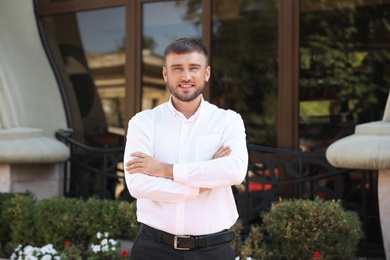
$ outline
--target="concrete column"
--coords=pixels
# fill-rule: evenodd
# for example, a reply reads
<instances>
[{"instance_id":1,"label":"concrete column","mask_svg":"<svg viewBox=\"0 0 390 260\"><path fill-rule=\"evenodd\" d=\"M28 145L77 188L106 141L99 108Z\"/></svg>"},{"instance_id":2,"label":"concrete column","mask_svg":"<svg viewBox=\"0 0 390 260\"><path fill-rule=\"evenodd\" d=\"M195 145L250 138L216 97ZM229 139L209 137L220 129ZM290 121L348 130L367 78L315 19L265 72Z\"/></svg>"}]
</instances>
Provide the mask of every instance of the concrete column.
<instances>
[{"instance_id":1,"label":"concrete column","mask_svg":"<svg viewBox=\"0 0 390 260\"><path fill-rule=\"evenodd\" d=\"M387 259L390 259L390 202L390 169L385 170L379 170L378 183L379 183L378 188L378 197L379 205L380 219L382 235L384 244L384 248L386 253Z\"/></svg>"},{"instance_id":2,"label":"concrete column","mask_svg":"<svg viewBox=\"0 0 390 260\"><path fill-rule=\"evenodd\" d=\"M10 169L10 165L6 164L0 164L0 192L2 193L6 193L11 191L11 182L12 184Z\"/></svg>"},{"instance_id":3,"label":"concrete column","mask_svg":"<svg viewBox=\"0 0 390 260\"><path fill-rule=\"evenodd\" d=\"M327 159L334 167L357 169L379 170L378 185L378 196L381 228L382 230L383 243L386 255L386 259L390 259L390 94L389 94L382 122L380 121L357 125L355 129L355 134L339 140L329 146L326 152Z\"/></svg>"}]
</instances>

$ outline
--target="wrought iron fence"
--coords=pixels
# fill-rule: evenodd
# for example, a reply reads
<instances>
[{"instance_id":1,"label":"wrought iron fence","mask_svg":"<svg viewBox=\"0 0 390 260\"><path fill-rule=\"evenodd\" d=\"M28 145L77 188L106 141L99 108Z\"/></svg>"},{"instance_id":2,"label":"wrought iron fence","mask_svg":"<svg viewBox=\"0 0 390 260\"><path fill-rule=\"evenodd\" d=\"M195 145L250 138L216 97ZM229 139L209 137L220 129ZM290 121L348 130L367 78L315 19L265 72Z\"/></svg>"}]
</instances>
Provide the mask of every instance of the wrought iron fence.
<instances>
[{"instance_id":1,"label":"wrought iron fence","mask_svg":"<svg viewBox=\"0 0 390 260\"><path fill-rule=\"evenodd\" d=\"M109 147L106 145L102 147L92 147L79 142L73 139L71 135L71 131L62 129L56 132L56 138L60 140L70 147L71 155L69 159L65 164L64 171L64 196L69 197L80 197L87 199L92 196L96 196L107 199L133 200L128 191L124 180L123 157L124 147Z\"/></svg>"},{"instance_id":2,"label":"wrought iron fence","mask_svg":"<svg viewBox=\"0 0 390 260\"><path fill-rule=\"evenodd\" d=\"M377 171L370 171L354 169L343 169L335 168L327 162L324 152L306 152L299 150L277 149L249 143L248 147L249 159L248 172L244 182L240 185L232 187L234 192L241 221L244 227L243 236L247 236L250 225L256 223L261 223L260 212L269 208L272 203L277 201L281 198L304 198L311 199L318 195L324 199L341 200L344 208L357 212L361 220L365 238L360 242L358 254L367 257L384 257L380 226L377 193ZM129 193L124 182L123 159L124 147L93 147L85 145L74 140L69 132L65 130L61 130L56 133L56 137L68 145L71 151L71 156L64 169L65 178L64 187L64 196L88 198L92 196L98 196L104 198L126 200L130 201L134 200Z\"/></svg>"},{"instance_id":3,"label":"wrought iron fence","mask_svg":"<svg viewBox=\"0 0 390 260\"><path fill-rule=\"evenodd\" d=\"M325 152L319 152L271 148L254 144L248 144L249 162L247 175L243 184L234 188L236 201L242 222L245 228L245 235L247 235L250 225L261 221L259 212L268 209L272 203L277 201L281 198L298 198L311 199L318 195L324 199L341 200L344 208L357 212L361 220L365 238L360 242L358 254L362 256L379 257L384 257L380 225L377 192L377 171L371 171L355 169L342 169L333 167L326 159Z\"/></svg>"}]
</instances>

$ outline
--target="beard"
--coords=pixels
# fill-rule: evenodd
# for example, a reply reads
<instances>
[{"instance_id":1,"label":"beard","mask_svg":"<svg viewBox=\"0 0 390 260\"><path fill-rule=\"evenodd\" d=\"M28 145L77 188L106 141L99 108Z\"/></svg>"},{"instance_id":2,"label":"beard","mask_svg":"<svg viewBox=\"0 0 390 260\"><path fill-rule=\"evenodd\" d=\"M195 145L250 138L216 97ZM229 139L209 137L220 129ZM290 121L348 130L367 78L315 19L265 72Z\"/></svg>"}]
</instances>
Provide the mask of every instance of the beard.
<instances>
[{"instance_id":1,"label":"beard","mask_svg":"<svg viewBox=\"0 0 390 260\"><path fill-rule=\"evenodd\" d=\"M183 102L190 102L196 99L202 92L205 86L205 82L202 83L199 87L191 88L191 90L195 90L194 92L190 91L185 91L185 90L180 93L175 89L175 87L170 84L169 79L167 83L168 87L168 88L172 95L177 99Z\"/></svg>"}]
</instances>

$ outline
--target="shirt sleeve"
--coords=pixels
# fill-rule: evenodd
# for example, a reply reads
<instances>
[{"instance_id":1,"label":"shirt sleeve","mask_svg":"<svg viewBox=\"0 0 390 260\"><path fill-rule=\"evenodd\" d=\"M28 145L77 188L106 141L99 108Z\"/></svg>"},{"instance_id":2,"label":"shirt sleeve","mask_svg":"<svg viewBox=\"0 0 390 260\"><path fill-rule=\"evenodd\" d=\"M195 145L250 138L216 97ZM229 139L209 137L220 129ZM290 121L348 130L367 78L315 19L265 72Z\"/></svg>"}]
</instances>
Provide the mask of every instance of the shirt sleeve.
<instances>
[{"instance_id":1,"label":"shirt sleeve","mask_svg":"<svg viewBox=\"0 0 390 260\"><path fill-rule=\"evenodd\" d=\"M246 143L246 137L244 124L241 116L237 113L230 111L232 114L227 121L225 127L223 134L223 145L231 147L231 154L228 156L211 160L184 164L175 164L173 168L174 181L193 187L214 188L241 184L246 175L248 164L248 153Z\"/></svg>"},{"instance_id":2,"label":"shirt sleeve","mask_svg":"<svg viewBox=\"0 0 390 260\"><path fill-rule=\"evenodd\" d=\"M189 198L196 198L199 194L199 188L189 186L183 183L181 183L168 179L150 176L142 173L130 174L125 171L124 174L127 187L130 193L133 197L138 199L141 198L148 199L156 201L176 203L181 202ZM127 134L127 138L124 156L124 169L127 161L133 158L129 155L137 151L153 156L153 121L149 117L138 114L129 121Z\"/></svg>"}]
</instances>

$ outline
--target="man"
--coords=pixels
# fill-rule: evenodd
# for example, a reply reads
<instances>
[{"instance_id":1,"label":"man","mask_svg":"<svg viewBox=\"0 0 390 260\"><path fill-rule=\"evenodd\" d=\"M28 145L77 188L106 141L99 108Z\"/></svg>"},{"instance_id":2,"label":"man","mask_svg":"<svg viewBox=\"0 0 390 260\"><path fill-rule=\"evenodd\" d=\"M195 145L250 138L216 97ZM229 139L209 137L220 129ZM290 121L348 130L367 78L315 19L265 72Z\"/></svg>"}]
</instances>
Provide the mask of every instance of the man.
<instances>
[{"instance_id":1,"label":"man","mask_svg":"<svg viewBox=\"0 0 390 260\"><path fill-rule=\"evenodd\" d=\"M205 84L210 78L211 69L207 61L207 50L200 42L191 39L181 38L168 45L165 51L165 63L162 69L163 77L171 93L169 101L153 109L140 112L129 121L126 147L124 156L126 165L126 183L131 195L137 199L137 218L140 223L140 230L131 252L131 260L149 259L205 259L220 260L235 259L229 242L234 237L233 233L226 231L237 221L238 215L231 187L241 183L246 175L248 159L245 130L241 116L234 111L221 109L204 100L202 94Z\"/></svg>"}]
</instances>

